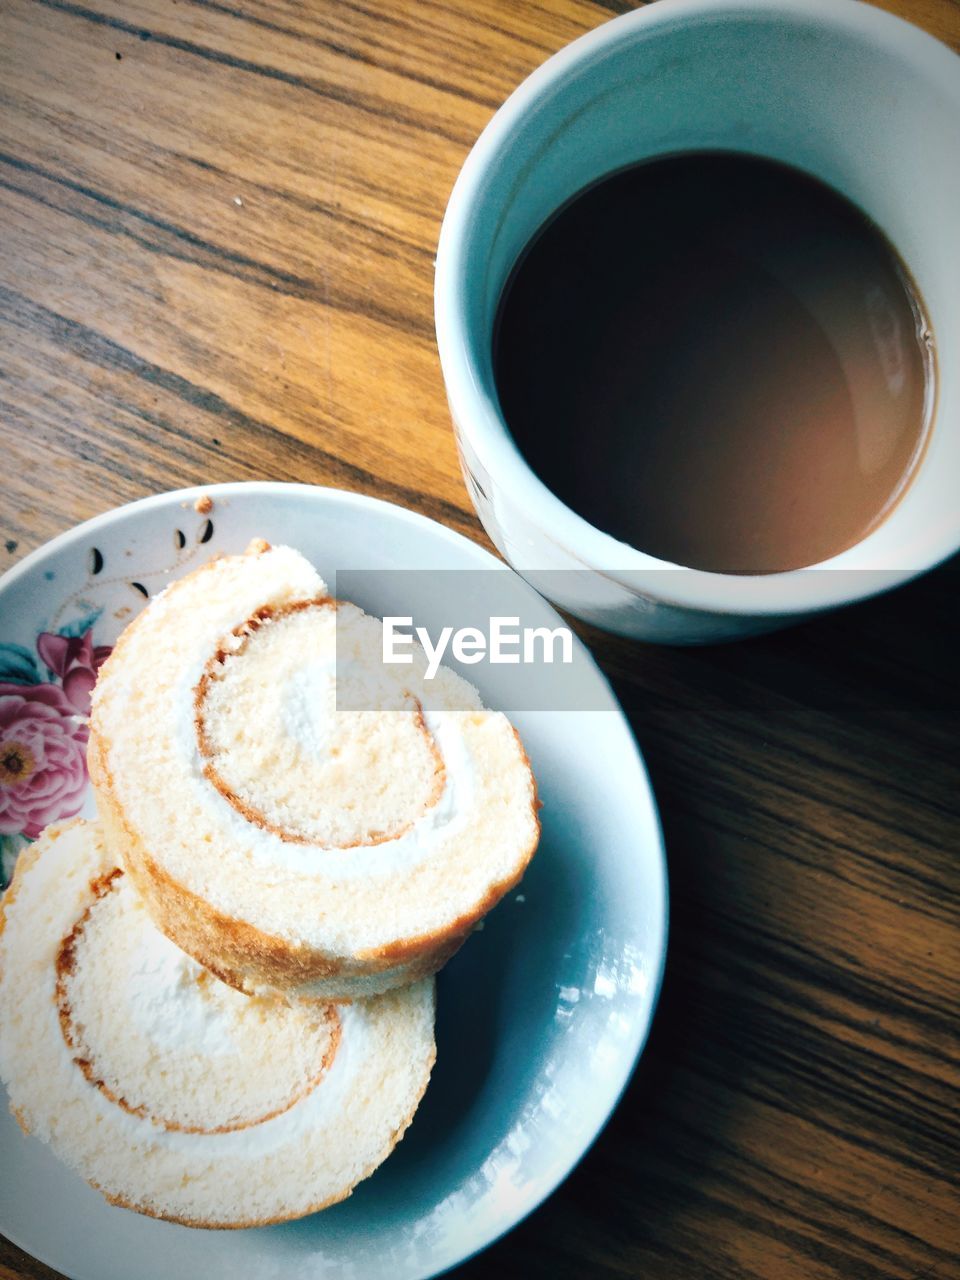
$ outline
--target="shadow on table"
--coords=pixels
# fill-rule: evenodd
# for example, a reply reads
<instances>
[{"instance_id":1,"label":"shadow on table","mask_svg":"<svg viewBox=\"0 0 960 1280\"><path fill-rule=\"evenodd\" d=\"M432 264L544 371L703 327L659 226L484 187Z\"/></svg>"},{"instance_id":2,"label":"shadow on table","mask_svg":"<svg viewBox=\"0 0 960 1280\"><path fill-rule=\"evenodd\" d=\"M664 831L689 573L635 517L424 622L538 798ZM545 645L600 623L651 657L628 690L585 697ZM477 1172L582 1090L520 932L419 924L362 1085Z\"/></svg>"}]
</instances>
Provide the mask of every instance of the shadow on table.
<instances>
[{"instance_id":1,"label":"shadow on table","mask_svg":"<svg viewBox=\"0 0 960 1280\"><path fill-rule=\"evenodd\" d=\"M612 1121L578 1169L542 1208L501 1243L455 1273L464 1279L644 1276L644 1280L771 1280L764 1253L791 1257L789 1275L813 1273L879 1280L937 1263L936 1241L875 1245L877 1264L866 1260L857 1240L859 1212L853 1172L849 1200L830 1202L817 1190L821 1142L832 1132L862 1134L867 1171L871 1149L949 1169L948 1137L911 1119L910 1082L885 1081L890 1097L862 1074L869 1052L839 1032L823 1010L839 993L875 1035L893 1001L898 1017L911 1017L911 1001L896 990L897 956L885 977L859 950L857 932L837 937L832 906L862 902L871 889L870 865L852 890L848 875L892 814L902 830L889 836L892 881L904 904L936 896L938 879L949 875L939 851L955 848L955 733L960 711L960 557L897 592L760 639L703 649L654 649L591 632L588 639L613 681L645 753L662 813L671 879L671 940L665 983L648 1047ZM922 862L922 877L898 880L899 860Z\"/></svg>"}]
</instances>

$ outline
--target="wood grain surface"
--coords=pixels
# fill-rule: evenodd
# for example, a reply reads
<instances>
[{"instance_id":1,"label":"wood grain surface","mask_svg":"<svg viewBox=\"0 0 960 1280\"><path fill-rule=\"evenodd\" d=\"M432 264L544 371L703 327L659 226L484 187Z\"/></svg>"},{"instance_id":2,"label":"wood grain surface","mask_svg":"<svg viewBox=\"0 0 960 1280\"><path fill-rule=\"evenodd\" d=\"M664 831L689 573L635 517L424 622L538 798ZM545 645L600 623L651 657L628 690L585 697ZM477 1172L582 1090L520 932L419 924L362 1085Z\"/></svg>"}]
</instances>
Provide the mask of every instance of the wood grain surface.
<instances>
[{"instance_id":1,"label":"wood grain surface","mask_svg":"<svg viewBox=\"0 0 960 1280\"><path fill-rule=\"evenodd\" d=\"M0 568L79 520L137 496L197 482L267 477L329 484L388 497L485 541L460 478L434 343L431 296L435 245L445 200L468 148L505 95L552 51L627 5L543 0L0 0ZM613 1121L573 1177L516 1232L461 1270L463 1278L641 1277L650 1280L944 1280L960 1276L958 753L959 571L956 562L891 596L762 640L700 651L648 648L589 632L586 637L616 684L647 757L664 816L672 885L672 946L664 992L649 1049ZM960 48L960 10L953 0L889 0L889 6ZM0 1280L54 1275L0 1240Z\"/></svg>"}]
</instances>

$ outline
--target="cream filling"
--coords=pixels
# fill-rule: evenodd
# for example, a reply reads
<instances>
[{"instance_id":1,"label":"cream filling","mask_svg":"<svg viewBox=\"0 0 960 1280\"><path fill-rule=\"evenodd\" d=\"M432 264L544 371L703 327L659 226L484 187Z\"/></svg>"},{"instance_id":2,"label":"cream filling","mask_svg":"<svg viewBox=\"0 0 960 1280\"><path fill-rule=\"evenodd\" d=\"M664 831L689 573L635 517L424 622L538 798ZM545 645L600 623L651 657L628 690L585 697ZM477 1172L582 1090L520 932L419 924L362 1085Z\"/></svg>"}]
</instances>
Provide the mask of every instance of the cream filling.
<instances>
[{"instance_id":1,"label":"cream filling","mask_svg":"<svg viewBox=\"0 0 960 1280\"><path fill-rule=\"evenodd\" d=\"M163 1131L148 1119L129 1114L103 1096L76 1065L63 1039L56 1009L56 960L63 938L69 935L91 902L91 880L114 866L95 827L76 825L39 849L40 864L21 874L0 942L0 1072L7 1083L12 1108L37 1139L48 1142L56 1155L107 1195L161 1214L206 1222L245 1222L297 1216L316 1204L338 1199L385 1157L419 1101L432 1063L432 993L426 983L395 999L388 1010L379 1003L343 1011L340 1049L324 1079L289 1111L243 1131L195 1134ZM196 1097L201 1108L217 1097L219 1064L213 1059L196 1073ZM274 1039L265 1025L265 1067L268 1071ZM122 1045L123 1020L116 1027Z\"/></svg>"},{"instance_id":2,"label":"cream filling","mask_svg":"<svg viewBox=\"0 0 960 1280\"><path fill-rule=\"evenodd\" d=\"M198 999L197 982L205 972L198 963L181 951L158 930L152 927L143 931L135 965L126 978L126 1006L137 1029L160 1050L180 1050L186 1043L205 1056L213 1057L230 1055L240 1051L233 1032L237 1022L228 1010L210 1000Z\"/></svg>"},{"instance_id":3,"label":"cream filling","mask_svg":"<svg viewBox=\"0 0 960 1280\"><path fill-rule=\"evenodd\" d=\"M354 658L318 657L305 660L304 664L278 693L281 705L281 721L286 732L317 761L322 763L328 756L334 737L334 715L336 710L338 691L347 691L344 696L356 707L381 707L402 712L415 710L417 705L399 682L386 676L382 668L365 668Z\"/></svg>"},{"instance_id":4,"label":"cream filling","mask_svg":"<svg viewBox=\"0 0 960 1280\"><path fill-rule=\"evenodd\" d=\"M45 1037L48 1043L57 1045L75 1091L103 1122L133 1147L153 1147L213 1160L226 1156L248 1159L265 1156L289 1144L295 1146L302 1137L322 1127L332 1126L342 1112L361 1064L367 1058L370 1035L366 1011L362 1005L340 1006L341 1037L333 1063L316 1086L306 1096L279 1115L244 1128L221 1133L190 1133L162 1128L148 1117L137 1116L117 1105L87 1081L73 1060L62 1036L56 1010L56 987L54 966L46 966L48 977L38 1003L48 1023Z\"/></svg>"},{"instance_id":5,"label":"cream filling","mask_svg":"<svg viewBox=\"0 0 960 1280\"><path fill-rule=\"evenodd\" d=\"M148 1119L135 1116L112 1103L98 1090L89 1086L77 1068L70 1064L91 1105L104 1121L120 1132L131 1145L156 1147L203 1158L218 1159L225 1156L248 1159L265 1156L288 1145L297 1145L300 1139L319 1128L332 1127L343 1110L360 1067L368 1055L369 1030L363 1006L342 1006L340 1042L333 1063L320 1081L307 1096L279 1115L246 1128L220 1133L187 1133L162 1129Z\"/></svg>"},{"instance_id":6,"label":"cream filling","mask_svg":"<svg viewBox=\"0 0 960 1280\"><path fill-rule=\"evenodd\" d=\"M424 712L424 719L445 766L445 784L440 796L404 833L375 845L341 848L289 841L246 820L206 778L196 738L194 714L194 692L205 670L207 652L185 672L172 698L176 752L183 765L183 782L191 787L196 801L208 812L212 822L241 854L248 852L259 867L280 869L317 879L346 880L357 877L386 876L410 870L439 852L448 840L466 827L475 806L476 768L462 731L462 717L476 712L439 710ZM314 689L321 694L327 659L309 665L316 670L304 676L305 687L277 693L286 706L297 705L295 733L319 752L323 751L327 733L314 715L307 728L301 695ZM329 705L326 694L318 699L318 706Z\"/></svg>"},{"instance_id":7,"label":"cream filling","mask_svg":"<svg viewBox=\"0 0 960 1280\"><path fill-rule=\"evenodd\" d=\"M468 824L475 792L475 767L458 722L463 712L425 712L425 721L445 765L445 784L440 796L404 833L378 844L347 849L291 842L246 821L222 795L209 785L200 768L199 755L196 751L196 769L190 769L194 786L202 785L203 801L220 828L228 832L232 843L250 852L258 866L276 867L317 878L346 880L356 877L385 876L409 870L440 851L445 843Z\"/></svg>"},{"instance_id":8,"label":"cream filling","mask_svg":"<svg viewBox=\"0 0 960 1280\"><path fill-rule=\"evenodd\" d=\"M15 1105L26 1090L33 1096L27 1107L40 1136L49 1139L62 1120L68 1124L72 1106L80 1105L92 1111L106 1134L115 1135L133 1150L159 1149L190 1157L190 1167L225 1157L257 1161L321 1128L335 1133L338 1120L351 1100L354 1083L373 1051L373 1020L365 1005L342 1006L338 1011L341 1025L340 1041L332 1064L310 1093L281 1114L242 1129L220 1133L190 1133L162 1129L148 1117L135 1116L110 1100L82 1074L63 1038L57 1008L56 956L62 938L68 935L89 904L89 880L110 866L102 852L92 855L90 830L79 824L59 835L54 845L43 850L41 865L27 874L0 938L0 969L16 965L18 974L32 986L30 1027L6 1025L13 1015L0 1009L0 1066ZM165 982L174 970L164 946L147 937L153 928L143 930L144 951L158 960L155 970ZM20 1080L21 1069L36 1056L44 1063L42 1083L33 1075L28 1083ZM162 1060L169 1023L162 1018L157 1041L158 1055Z\"/></svg>"},{"instance_id":9,"label":"cream filling","mask_svg":"<svg viewBox=\"0 0 960 1280\"><path fill-rule=\"evenodd\" d=\"M84 1077L102 1083L108 1096L126 1110L154 1120L162 1128L209 1131L255 1125L295 1104L325 1076L328 1061L335 1061L336 1033L323 1009L314 1018L309 1011L279 1003L271 1006L247 997L212 977L157 930L125 876L89 905L79 930L71 934L71 965L58 984L60 1013L67 1018L66 1039L71 1057L84 1059ZM195 1089L196 1081L209 1075L214 1086L206 1097Z\"/></svg>"},{"instance_id":10,"label":"cream filling","mask_svg":"<svg viewBox=\"0 0 960 1280\"><path fill-rule=\"evenodd\" d=\"M282 725L289 736L317 761L323 761L328 757L334 740L332 712L335 706L335 665L328 660L308 661L280 693ZM316 713L317 708L323 708L324 714L318 717Z\"/></svg>"}]
</instances>

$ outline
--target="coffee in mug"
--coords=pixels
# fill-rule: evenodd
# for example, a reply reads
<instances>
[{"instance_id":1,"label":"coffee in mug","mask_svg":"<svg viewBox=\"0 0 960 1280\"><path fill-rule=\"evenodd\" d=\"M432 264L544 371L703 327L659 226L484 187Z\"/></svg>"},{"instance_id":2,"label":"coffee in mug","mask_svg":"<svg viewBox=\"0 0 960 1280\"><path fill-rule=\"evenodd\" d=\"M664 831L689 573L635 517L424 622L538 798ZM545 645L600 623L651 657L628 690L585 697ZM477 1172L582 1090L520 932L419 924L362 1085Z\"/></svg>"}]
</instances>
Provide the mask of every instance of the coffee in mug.
<instances>
[{"instance_id":1,"label":"coffee in mug","mask_svg":"<svg viewBox=\"0 0 960 1280\"><path fill-rule=\"evenodd\" d=\"M516 264L500 299L494 337L494 376L504 420L529 465L561 500L599 529L661 560L700 569L733 573L769 573L815 564L854 546L885 519L905 491L923 453L934 400L934 343L921 298L897 252L866 214L824 182L781 162L740 153L694 151L646 160L601 179L568 201L535 236Z\"/></svg>"}]
</instances>

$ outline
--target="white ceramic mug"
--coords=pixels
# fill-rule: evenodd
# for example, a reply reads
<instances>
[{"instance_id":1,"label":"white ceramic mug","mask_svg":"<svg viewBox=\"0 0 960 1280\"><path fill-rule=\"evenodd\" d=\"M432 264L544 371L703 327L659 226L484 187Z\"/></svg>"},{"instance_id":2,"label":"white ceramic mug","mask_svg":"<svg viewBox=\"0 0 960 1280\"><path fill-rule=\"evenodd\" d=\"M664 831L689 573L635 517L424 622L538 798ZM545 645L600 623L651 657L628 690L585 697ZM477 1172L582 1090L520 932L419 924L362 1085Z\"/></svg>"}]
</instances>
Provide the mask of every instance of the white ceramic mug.
<instances>
[{"instance_id":1,"label":"white ceramic mug","mask_svg":"<svg viewBox=\"0 0 960 1280\"><path fill-rule=\"evenodd\" d=\"M702 642L756 633L873 594L940 562L960 547L960 58L913 26L856 0L662 0L610 22L563 49L532 74L499 110L470 153L449 201L438 246L435 301L439 352L467 485L484 527L510 563L562 607L599 626L631 636L674 643ZM911 486L886 520L857 545L821 564L796 571L761 575L725 575L666 564L591 526L552 494L524 461L501 417L492 371L492 333L497 304L512 266L537 230L567 199L604 174L651 156L693 149L737 150L779 159L820 177L866 211L895 245L920 289L934 333L939 369L932 435Z\"/></svg>"}]
</instances>

